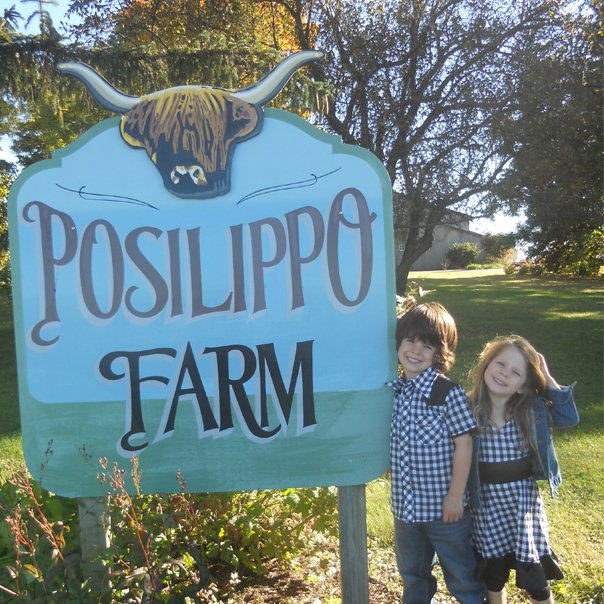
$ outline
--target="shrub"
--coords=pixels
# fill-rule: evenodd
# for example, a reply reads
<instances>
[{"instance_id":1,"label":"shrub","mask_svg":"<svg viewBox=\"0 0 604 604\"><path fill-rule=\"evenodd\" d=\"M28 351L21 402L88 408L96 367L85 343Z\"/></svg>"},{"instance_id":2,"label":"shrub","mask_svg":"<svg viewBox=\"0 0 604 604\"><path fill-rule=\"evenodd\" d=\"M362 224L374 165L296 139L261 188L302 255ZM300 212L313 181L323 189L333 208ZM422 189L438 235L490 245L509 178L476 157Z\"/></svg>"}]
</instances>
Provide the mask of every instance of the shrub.
<instances>
[{"instance_id":1,"label":"shrub","mask_svg":"<svg viewBox=\"0 0 604 604\"><path fill-rule=\"evenodd\" d=\"M546 270L554 273L583 278L597 278L601 275L604 264L604 230L601 226L596 228L576 229L569 225L556 237L545 239L542 233L534 233L525 228L524 240L531 244L528 249L529 255L541 264L545 265Z\"/></svg>"},{"instance_id":2,"label":"shrub","mask_svg":"<svg viewBox=\"0 0 604 604\"><path fill-rule=\"evenodd\" d=\"M531 265L527 263L523 263L518 270L518 274L520 275L524 275L532 273L531 272Z\"/></svg>"},{"instance_id":3,"label":"shrub","mask_svg":"<svg viewBox=\"0 0 604 604\"><path fill-rule=\"evenodd\" d=\"M5 298L10 298L12 293L11 286L11 282L10 255L8 250L0 251L0 299Z\"/></svg>"},{"instance_id":4,"label":"shrub","mask_svg":"<svg viewBox=\"0 0 604 604\"><path fill-rule=\"evenodd\" d=\"M486 269L495 268L501 268L505 265L501 262L489 262L491 263L479 264L474 263L468 264L465 268L468 270Z\"/></svg>"},{"instance_id":5,"label":"shrub","mask_svg":"<svg viewBox=\"0 0 604 604\"><path fill-rule=\"evenodd\" d=\"M480 247L489 261L498 260L503 262L512 261L515 256L515 246L516 242L514 234L498 234L494 235L489 233L484 235L481 240Z\"/></svg>"},{"instance_id":6,"label":"shrub","mask_svg":"<svg viewBox=\"0 0 604 604\"><path fill-rule=\"evenodd\" d=\"M418 304L418 299L420 299L426 295L434 292L436 290L425 290L416 282L407 283L405 295L403 296L396 295L396 310L397 318L399 318Z\"/></svg>"},{"instance_id":7,"label":"shrub","mask_svg":"<svg viewBox=\"0 0 604 604\"><path fill-rule=\"evenodd\" d=\"M472 243L467 242L465 243L456 243L447 250L446 257L452 265L464 268L471 263L475 263L480 253L480 251L476 245Z\"/></svg>"},{"instance_id":8,"label":"shrub","mask_svg":"<svg viewBox=\"0 0 604 604\"><path fill-rule=\"evenodd\" d=\"M507 275L512 275L516 273L517 271L517 269L515 265L511 263L509 264L507 264L504 269L504 273Z\"/></svg>"},{"instance_id":9,"label":"shrub","mask_svg":"<svg viewBox=\"0 0 604 604\"><path fill-rule=\"evenodd\" d=\"M604 262L604 230L599 228L584 234L575 242L570 242L563 249L558 268L558 272L577 277L594 278L599 276Z\"/></svg>"},{"instance_id":10,"label":"shrub","mask_svg":"<svg viewBox=\"0 0 604 604\"><path fill-rule=\"evenodd\" d=\"M138 494L130 496L125 489L125 471L102 460L99 479L108 495L111 532L111 549L101 556L110 575L101 587L93 584L85 573L80 551L77 500L57 497L47 492L31 479L23 464L19 469L6 467L10 477L0 487L0 560L0 602L80 602L162 602L173 604L184 602L217 602L221 592L230 590L240 582L239 575L265 573L267 560L277 559L286 567L302 552L317 553L319 540L312 540L315 549L309 548L309 535L320 533L337 534L336 488L314 488L236 493L186 493L186 480L178 474L181 493L144 496L141 492L137 460L133 457L131 474Z\"/></svg>"}]
</instances>

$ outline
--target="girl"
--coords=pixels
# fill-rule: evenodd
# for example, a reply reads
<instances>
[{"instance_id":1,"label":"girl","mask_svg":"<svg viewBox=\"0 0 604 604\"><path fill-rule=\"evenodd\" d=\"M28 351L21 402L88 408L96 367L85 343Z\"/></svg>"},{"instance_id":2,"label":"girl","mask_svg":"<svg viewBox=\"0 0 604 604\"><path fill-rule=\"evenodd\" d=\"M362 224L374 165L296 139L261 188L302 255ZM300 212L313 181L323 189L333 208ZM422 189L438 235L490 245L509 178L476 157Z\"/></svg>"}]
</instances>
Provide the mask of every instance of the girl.
<instances>
[{"instance_id":1,"label":"girl","mask_svg":"<svg viewBox=\"0 0 604 604\"><path fill-rule=\"evenodd\" d=\"M572 394L574 384L565 388L559 386L549 372L544 358L523 337L498 337L484 347L475 371L474 387L469 396L470 404L478 425L478 431L474 438L474 454L469 486L471 495L474 530L473 540L479 556L478 579L486 582L488 603L499 604L506 602L506 585L511 567L516 570L516 585L528 592L532 602L554 603L547 579L559 579L563 577L555 555L550 547L548 525L543 503L535 480L549 480L552 498L562 481L552 441L552 426L574 426L579 420Z\"/></svg>"}]
</instances>

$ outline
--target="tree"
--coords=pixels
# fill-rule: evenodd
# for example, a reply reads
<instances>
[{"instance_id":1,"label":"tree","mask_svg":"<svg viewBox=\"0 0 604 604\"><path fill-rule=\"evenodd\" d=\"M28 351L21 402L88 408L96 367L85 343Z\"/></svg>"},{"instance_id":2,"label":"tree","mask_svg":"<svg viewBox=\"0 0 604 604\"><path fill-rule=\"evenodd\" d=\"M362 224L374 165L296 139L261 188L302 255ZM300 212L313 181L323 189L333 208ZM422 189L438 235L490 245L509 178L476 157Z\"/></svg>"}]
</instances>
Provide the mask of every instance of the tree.
<instances>
[{"instance_id":1,"label":"tree","mask_svg":"<svg viewBox=\"0 0 604 604\"><path fill-rule=\"evenodd\" d=\"M326 59L307 67L317 85L300 74L277 102L296 111L323 106L326 114L310 116L316 123L340 135L345 143L363 146L382 160L393 184L395 227L406 233L405 251L397 272L397 291L403 293L411 264L432 245L434 227L444 222L449 207L483 215L511 202L511 197L489 195L502 180L516 149L514 137L501 134L519 115L518 91L522 83L522 68L540 62L558 26L550 13L549 0L485 0L331 0L321 3L311 0L72 0L71 10L84 20L72 33L80 42L68 45L46 40L13 37L11 44L0 44L0 60L8 66L0 75L0 89L15 97L39 103L39 81L43 79L50 103L59 97L62 111L70 103L87 103L85 91L53 73L52 64L58 60L82 60L96 67L117 87L133 94L194 82L231 87L254 81L276 63L284 50L319 48L326 52ZM311 102L328 89L321 82L333 86L334 103Z\"/></svg>"},{"instance_id":2,"label":"tree","mask_svg":"<svg viewBox=\"0 0 604 604\"><path fill-rule=\"evenodd\" d=\"M9 189L15 177L14 171L11 165L4 160L0 160L0 299L10 296L11 290L10 262L8 234L7 198Z\"/></svg>"},{"instance_id":3,"label":"tree","mask_svg":"<svg viewBox=\"0 0 604 604\"><path fill-rule=\"evenodd\" d=\"M512 159L509 169L493 190L493 195L513 212L523 210L528 218L518 231L518 237L529 244L528 254L553 271L568 271L583 275L597 274L604 260L602 173L602 32L600 20L602 0L593 0L590 5L582 4L580 12L566 13L551 7L555 24L554 35L543 46L540 54L518 56L523 73L519 80L516 111L498 125L493 134L510 150Z\"/></svg>"},{"instance_id":4,"label":"tree","mask_svg":"<svg viewBox=\"0 0 604 604\"><path fill-rule=\"evenodd\" d=\"M480 213L485 209L485 195L501 176L509 156L491 136L493 126L509 114L513 105L517 75L513 58L516 52L531 52L526 40L548 25L547 7L541 2L528 0L521 4L505 0L340 0L322 3L300 0L265 0L285 7L294 18L301 48L317 47L327 52L326 60L308 67L315 80L334 83L335 101L322 124L341 136L345 143L360 145L374 153L384 164L393 184L395 228L407 232L405 250L397 271L397 291L403 294L411 264L432 245L434 227L443 221L448 208L453 207Z\"/></svg>"},{"instance_id":5,"label":"tree","mask_svg":"<svg viewBox=\"0 0 604 604\"><path fill-rule=\"evenodd\" d=\"M10 36L16 32L19 20L22 20L22 17L18 11L16 11L16 5L13 5L9 8L4 10L3 16L0 20L0 39L6 40L10 41Z\"/></svg>"},{"instance_id":6,"label":"tree","mask_svg":"<svg viewBox=\"0 0 604 604\"><path fill-rule=\"evenodd\" d=\"M34 18L38 17L40 22L40 39L51 38L56 38L60 36L54 27L52 20L48 12L44 7L45 5L50 4L56 6L58 5L58 0L20 0L25 3L32 2L38 4L38 10L34 11L27 20L25 26L27 28Z\"/></svg>"},{"instance_id":7,"label":"tree","mask_svg":"<svg viewBox=\"0 0 604 604\"><path fill-rule=\"evenodd\" d=\"M8 19L5 39L0 41L0 96L5 105L0 124L0 134L7 133L14 137L13 149L22 167L48 156L52 150L69 143L96 122L113 114L100 109L77 81L60 75L53 66L60 61L82 61L93 66L117 87L131 94L138 95L183 84L204 84L237 88L258 80L281 60L285 51L298 50L289 17L281 7L240 0L209 0L202 2L195 0L72 0L69 13L79 16L81 23L70 28L70 44L54 35L26 36L8 28ZM296 73L285 92L272 104L303 113L314 100L317 87L301 73ZM11 12L10 25L16 20Z\"/></svg>"}]
</instances>

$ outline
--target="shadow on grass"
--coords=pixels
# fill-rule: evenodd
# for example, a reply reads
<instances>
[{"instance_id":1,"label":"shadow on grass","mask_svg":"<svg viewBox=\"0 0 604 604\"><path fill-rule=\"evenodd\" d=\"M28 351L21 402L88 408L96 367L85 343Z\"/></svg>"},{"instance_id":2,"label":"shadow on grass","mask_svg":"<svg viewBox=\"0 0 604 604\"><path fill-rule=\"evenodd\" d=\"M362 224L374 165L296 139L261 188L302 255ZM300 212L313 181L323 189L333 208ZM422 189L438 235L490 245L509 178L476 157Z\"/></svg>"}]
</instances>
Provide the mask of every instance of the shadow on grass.
<instances>
[{"instance_id":1,"label":"shadow on grass","mask_svg":"<svg viewBox=\"0 0 604 604\"><path fill-rule=\"evenodd\" d=\"M459 335L456 363L449 375L467 388L471 388L469 373L485 343L499 335L518 334L528 339L546 358L553 375L559 383L567 385L575 381L577 385L574 392L581 419L579 426L572 429L572 433L593 433L602 432L604 344L602 325L602 281L543 277L492 275L439 280L435 273L418 283L425 289L436 290L424 299L442 303L453 315L457 323Z\"/></svg>"}]
</instances>

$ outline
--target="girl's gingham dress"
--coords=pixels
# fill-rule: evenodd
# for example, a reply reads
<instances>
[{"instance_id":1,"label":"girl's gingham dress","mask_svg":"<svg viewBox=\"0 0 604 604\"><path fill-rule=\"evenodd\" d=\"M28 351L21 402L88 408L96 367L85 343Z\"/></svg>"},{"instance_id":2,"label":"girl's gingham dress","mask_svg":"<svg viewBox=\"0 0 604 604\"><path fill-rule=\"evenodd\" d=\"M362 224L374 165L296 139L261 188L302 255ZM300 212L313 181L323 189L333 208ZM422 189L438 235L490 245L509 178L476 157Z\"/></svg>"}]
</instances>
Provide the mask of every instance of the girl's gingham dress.
<instances>
[{"instance_id":1,"label":"girl's gingham dress","mask_svg":"<svg viewBox=\"0 0 604 604\"><path fill-rule=\"evenodd\" d=\"M489 568L516 568L516 584L529 589L536 575L544 575L548 579L558 579L564 577L556 562L557 558L550 548L548 522L540 492L534 479L530 477L518 481L500 484L480 483L481 508L471 510L474 526L473 541L479 555L479 575L489 576ZM515 460L530 454L529 450L520 446L524 441L512 418L500 431L494 430L481 438L479 462L501 462Z\"/></svg>"}]
</instances>

